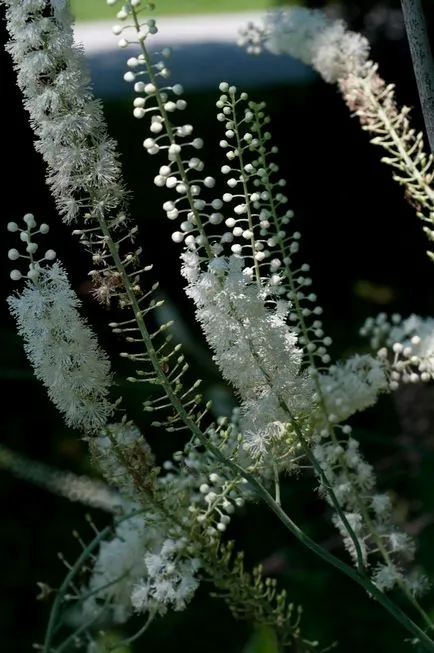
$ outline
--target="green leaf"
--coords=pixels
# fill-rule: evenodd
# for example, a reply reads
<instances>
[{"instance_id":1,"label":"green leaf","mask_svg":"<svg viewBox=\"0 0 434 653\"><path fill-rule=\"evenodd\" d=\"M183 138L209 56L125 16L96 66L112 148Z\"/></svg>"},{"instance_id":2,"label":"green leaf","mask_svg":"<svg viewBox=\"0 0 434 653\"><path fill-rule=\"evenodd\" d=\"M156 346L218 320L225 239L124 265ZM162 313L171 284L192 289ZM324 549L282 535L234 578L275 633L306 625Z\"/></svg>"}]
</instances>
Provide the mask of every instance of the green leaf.
<instances>
[{"instance_id":1,"label":"green leaf","mask_svg":"<svg viewBox=\"0 0 434 653\"><path fill-rule=\"evenodd\" d=\"M243 651L243 653L279 653L279 649L277 637L275 631L268 626L262 625L255 630Z\"/></svg>"},{"instance_id":2,"label":"green leaf","mask_svg":"<svg viewBox=\"0 0 434 653\"><path fill-rule=\"evenodd\" d=\"M123 645L122 643L124 639L121 635L114 632L106 632L99 635L98 636L95 642L97 646L96 651L99 653L131 653L131 648L127 645Z\"/></svg>"}]
</instances>

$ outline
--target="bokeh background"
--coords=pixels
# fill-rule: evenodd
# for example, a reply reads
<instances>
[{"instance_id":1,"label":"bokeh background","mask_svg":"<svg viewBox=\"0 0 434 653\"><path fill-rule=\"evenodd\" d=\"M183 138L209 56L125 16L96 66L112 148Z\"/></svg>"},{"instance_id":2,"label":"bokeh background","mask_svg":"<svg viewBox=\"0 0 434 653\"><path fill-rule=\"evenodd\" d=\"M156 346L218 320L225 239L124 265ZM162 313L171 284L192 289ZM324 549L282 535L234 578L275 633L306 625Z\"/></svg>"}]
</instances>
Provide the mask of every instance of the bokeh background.
<instances>
[{"instance_id":1,"label":"bokeh background","mask_svg":"<svg viewBox=\"0 0 434 653\"><path fill-rule=\"evenodd\" d=\"M392 182L390 171L380 163L380 152L369 144L356 119L350 117L336 89L310 74L291 82L265 84L263 67L255 74L257 61L254 57L247 73L250 98L267 102L282 175L288 180L288 199L296 215L296 226L303 234L301 258L311 264L314 288L324 308L324 322L334 342L332 355L340 357L366 346L357 333L365 318L381 311L434 315L434 268L425 255L427 244L412 208L405 203L402 190ZM54 247L68 268L73 286L83 299L84 310L99 333L102 345L115 352L121 346L107 330L108 313L97 306L89 295L86 274L90 262L58 218L44 181L44 168L32 145L32 139L8 55L0 53L3 120L2 182L3 208L0 374L2 404L1 443L19 453L63 470L92 474L85 445L77 433L67 429L30 371L4 300L13 289L6 252L15 244L5 225L29 211L52 226L46 247ZM85 540L92 536L84 515L89 511L99 528L109 521L106 515L83 508L16 478L4 470L0 472L1 523L0 651L23 653L42 640L50 602L36 602L38 580L57 588L66 571L56 554L60 551L72 563L81 549L72 533L76 529ZM245 550L247 565L263 562L266 572L277 577L293 602L304 605L303 633L325 646L337 641L336 651L408 651L407 634L378 606L357 587L302 548L261 505L251 505L234 520L230 533ZM378 471L382 487L391 489L396 499L397 518L417 537L421 565L434 577L434 394L429 388L412 388L385 399L352 422L365 452ZM194 342L200 342L191 307L184 297L179 272L179 248L170 241L171 226L161 209L162 197L152 184L156 164L140 147L146 127L131 116L131 100L128 87L123 94L103 96L109 131L118 141L126 178L133 195L130 210L140 225L140 236L147 259L152 261L170 312L178 314ZM208 597L205 585L186 611L157 621L133 651L208 653L248 653L252 626L234 621L222 600ZM334 5L334 11L371 39L373 58L379 63L382 77L396 84L399 103L412 106L414 127L422 129L422 120L398 1L361 0ZM283 500L292 518L316 540L338 555L345 556L323 503L317 499L310 476L284 480ZM189 121L206 141L205 156L208 174L218 171L221 154L217 147L215 105L218 93L206 84L187 93ZM266 0L221 0L217 3L206 0L155 0L162 16L266 9L275 6ZM140 410L141 394L122 380L128 374L113 357L130 416L141 426L162 462L180 443L147 425ZM193 373L203 377L208 395L227 408L231 400L202 344L189 349ZM79 21L110 19L113 12L102 0L74 0L72 4ZM434 43L434 12L432 3L425 2L429 30ZM428 613L434 613L433 593L424 602ZM304 6L321 7L327 4L319 0ZM1 39L4 44L7 32L1 20Z\"/></svg>"}]
</instances>

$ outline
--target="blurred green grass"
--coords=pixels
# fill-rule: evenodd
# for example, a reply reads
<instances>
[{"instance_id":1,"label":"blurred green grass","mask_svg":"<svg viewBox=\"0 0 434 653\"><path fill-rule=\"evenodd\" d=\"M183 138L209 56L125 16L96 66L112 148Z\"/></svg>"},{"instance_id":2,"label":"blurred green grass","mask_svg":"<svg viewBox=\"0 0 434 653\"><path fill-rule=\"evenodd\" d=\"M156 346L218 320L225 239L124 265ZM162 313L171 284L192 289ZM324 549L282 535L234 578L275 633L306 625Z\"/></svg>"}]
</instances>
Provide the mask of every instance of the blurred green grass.
<instances>
[{"instance_id":1,"label":"blurred green grass","mask_svg":"<svg viewBox=\"0 0 434 653\"><path fill-rule=\"evenodd\" d=\"M212 0L178 0L176 3L171 0L156 0L156 15L176 15L187 14L220 13L254 10L265 10L271 7L274 3L269 0L219 0L217 3ZM117 12L121 5L109 6L102 0L71 0L71 9L78 22L86 21L110 19L114 19Z\"/></svg>"}]
</instances>

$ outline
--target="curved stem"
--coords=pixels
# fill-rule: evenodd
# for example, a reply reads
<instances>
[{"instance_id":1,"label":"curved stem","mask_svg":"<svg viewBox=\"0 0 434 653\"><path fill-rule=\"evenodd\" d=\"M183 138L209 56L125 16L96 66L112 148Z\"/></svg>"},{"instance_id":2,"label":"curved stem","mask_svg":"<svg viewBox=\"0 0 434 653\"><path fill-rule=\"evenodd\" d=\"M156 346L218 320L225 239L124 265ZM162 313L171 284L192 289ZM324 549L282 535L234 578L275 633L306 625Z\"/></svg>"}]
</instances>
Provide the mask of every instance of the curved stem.
<instances>
[{"instance_id":1,"label":"curved stem","mask_svg":"<svg viewBox=\"0 0 434 653\"><path fill-rule=\"evenodd\" d=\"M102 530L82 552L74 564L70 569L63 582L57 592L51 611L43 648L43 653L50 653L51 642L56 622L57 616L60 610L62 600L69 585L76 574L92 552L99 544L103 539L109 535L111 531L124 521L144 512L144 510L137 510L126 515L124 515Z\"/></svg>"},{"instance_id":2,"label":"curved stem","mask_svg":"<svg viewBox=\"0 0 434 653\"><path fill-rule=\"evenodd\" d=\"M434 642L423 630L368 579L360 574L359 572L331 554L308 536L293 522L280 505L277 504L273 498L263 486L248 472L239 468L238 470L254 487L260 497L275 514L287 529L303 544L317 555L356 582L362 587L374 598L419 641L426 651L434 652ZM238 468L237 464L227 460L227 464Z\"/></svg>"}]
</instances>

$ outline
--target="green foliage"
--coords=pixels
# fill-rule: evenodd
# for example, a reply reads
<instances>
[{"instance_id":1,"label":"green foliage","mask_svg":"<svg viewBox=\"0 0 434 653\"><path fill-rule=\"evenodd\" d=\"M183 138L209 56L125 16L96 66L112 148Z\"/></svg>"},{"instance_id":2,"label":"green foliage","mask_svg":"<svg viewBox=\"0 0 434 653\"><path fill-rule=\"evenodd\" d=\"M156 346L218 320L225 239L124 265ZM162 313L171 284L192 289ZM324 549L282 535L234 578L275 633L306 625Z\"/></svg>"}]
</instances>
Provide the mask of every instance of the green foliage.
<instances>
[{"instance_id":1,"label":"green foliage","mask_svg":"<svg viewBox=\"0 0 434 653\"><path fill-rule=\"evenodd\" d=\"M270 8L271 4L270 0L220 0L216 2L212 0L178 0L176 3L171 0L158 0L157 12L157 16L174 15L216 13L223 13L253 10L265 10ZM77 21L110 20L114 20L114 16L115 12L113 6L107 6L104 0L71 0L71 8L72 12L76 17Z\"/></svg>"},{"instance_id":2,"label":"green foliage","mask_svg":"<svg viewBox=\"0 0 434 653\"><path fill-rule=\"evenodd\" d=\"M279 653L278 642L274 630L267 626L261 626L253 633L244 650L243 653Z\"/></svg>"}]
</instances>

